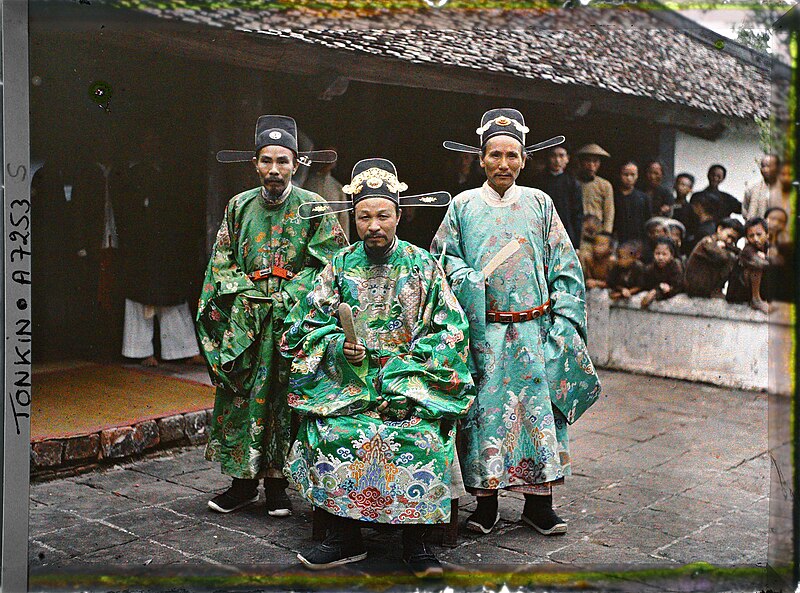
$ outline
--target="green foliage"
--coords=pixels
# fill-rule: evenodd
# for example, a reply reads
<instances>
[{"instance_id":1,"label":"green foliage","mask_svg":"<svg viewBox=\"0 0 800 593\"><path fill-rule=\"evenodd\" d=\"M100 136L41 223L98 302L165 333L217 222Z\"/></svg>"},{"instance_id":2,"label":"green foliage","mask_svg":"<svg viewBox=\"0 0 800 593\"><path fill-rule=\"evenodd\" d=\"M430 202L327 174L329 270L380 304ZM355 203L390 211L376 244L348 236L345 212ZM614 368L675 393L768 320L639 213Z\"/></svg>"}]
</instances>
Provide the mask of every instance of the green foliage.
<instances>
[{"instance_id":1,"label":"green foliage","mask_svg":"<svg viewBox=\"0 0 800 593\"><path fill-rule=\"evenodd\" d=\"M787 154L789 148L789 143L793 144L790 138L791 134L787 134L786 130L782 129L774 115L770 115L769 118L761 118L757 116L753 118L759 129L759 147L764 154L771 153L782 155Z\"/></svg>"},{"instance_id":2,"label":"green foliage","mask_svg":"<svg viewBox=\"0 0 800 593\"><path fill-rule=\"evenodd\" d=\"M754 120L759 130L759 147L762 152L770 152L771 138L771 131L774 121L774 117L762 118L755 115Z\"/></svg>"},{"instance_id":3,"label":"green foliage","mask_svg":"<svg viewBox=\"0 0 800 593\"><path fill-rule=\"evenodd\" d=\"M796 144L797 134L796 122L797 116L797 83L798 43L798 34L794 33L791 38L790 43L790 52L792 63L796 65L792 69L792 77L789 89L788 106L789 106L788 129L786 130L785 141L782 154L786 157L795 157L797 148ZM796 179L798 172L794 171Z\"/></svg>"},{"instance_id":4,"label":"green foliage","mask_svg":"<svg viewBox=\"0 0 800 593\"><path fill-rule=\"evenodd\" d=\"M740 43L763 53L770 53L770 47L771 35L770 31L761 31L749 28L743 25L733 28L737 34L737 41Z\"/></svg>"}]
</instances>

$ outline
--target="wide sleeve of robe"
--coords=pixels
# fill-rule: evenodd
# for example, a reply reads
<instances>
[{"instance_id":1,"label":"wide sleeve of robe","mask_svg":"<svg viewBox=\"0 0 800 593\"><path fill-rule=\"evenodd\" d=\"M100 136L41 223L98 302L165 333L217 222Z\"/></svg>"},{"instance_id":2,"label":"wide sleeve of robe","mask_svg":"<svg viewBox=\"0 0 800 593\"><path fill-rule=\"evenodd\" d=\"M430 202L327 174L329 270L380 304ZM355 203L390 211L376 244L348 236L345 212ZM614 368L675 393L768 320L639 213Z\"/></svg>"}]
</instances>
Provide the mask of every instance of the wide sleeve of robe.
<instances>
[{"instance_id":1,"label":"wide sleeve of robe","mask_svg":"<svg viewBox=\"0 0 800 593\"><path fill-rule=\"evenodd\" d=\"M282 281L279 290L269 296L253 282L242 267L238 232L239 200L233 198L227 207L211 255L198 307L196 327L201 344L201 351L206 359L212 381L217 385L244 396L248 395L260 368L259 353L263 340L276 340L283 331L283 320L297 301L308 293L318 272L347 241L335 217L326 217L319 223L309 241L303 266L291 281Z\"/></svg>"},{"instance_id":2,"label":"wide sleeve of robe","mask_svg":"<svg viewBox=\"0 0 800 593\"><path fill-rule=\"evenodd\" d=\"M447 283L442 268L434 261L428 261L423 272L422 282L427 285L427 294L409 351L401 356L391 358L380 372L381 394L385 400L405 396L413 405L412 415L427 419L455 419L465 415L475 397L475 390L468 366L468 323L463 311Z\"/></svg>"},{"instance_id":3,"label":"wide sleeve of robe","mask_svg":"<svg viewBox=\"0 0 800 593\"><path fill-rule=\"evenodd\" d=\"M564 415L571 425L599 398L600 383L588 353L587 342L587 323L585 305L585 287L581 266L564 227L550 200L545 205L546 226L545 245L547 256L547 281L552 312L553 324L548 332L544 347L545 351L546 372L552 401Z\"/></svg>"},{"instance_id":4,"label":"wide sleeve of robe","mask_svg":"<svg viewBox=\"0 0 800 593\"><path fill-rule=\"evenodd\" d=\"M437 259L444 253L443 266L451 288L465 312L469 327L470 356L468 361L469 368L477 384L484 373L483 358L475 349L476 345L485 344L486 324L486 307L485 278L482 272L474 269L467 263L462 241L457 209L457 205L454 201L450 206L432 242L430 250Z\"/></svg>"},{"instance_id":5,"label":"wide sleeve of robe","mask_svg":"<svg viewBox=\"0 0 800 593\"><path fill-rule=\"evenodd\" d=\"M367 363L355 368L346 359L343 353L344 333L338 322L338 309L341 299L336 281L337 269L341 268L343 258L340 254L317 276L311 292L292 309L285 323L286 331L281 340L280 349L283 356L293 358L289 381L288 401L291 408L302 414L324 417L352 415L376 406L377 393L371 382L366 380Z\"/></svg>"},{"instance_id":6,"label":"wide sleeve of robe","mask_svg":"<svg viewBox=\"0 0 800 593\"><path fill-rule=\"evenodd\" d=\"M272 307L270 299L260 291L241 268L237 260L238 247L234 230L237 200L232 200L227 208L213 248L198 306L196 328L212 381L217 385L238 394L248 395L258 369L258 346L262 339L272 339L263 332Z\"/></svg>"}]
</instances>

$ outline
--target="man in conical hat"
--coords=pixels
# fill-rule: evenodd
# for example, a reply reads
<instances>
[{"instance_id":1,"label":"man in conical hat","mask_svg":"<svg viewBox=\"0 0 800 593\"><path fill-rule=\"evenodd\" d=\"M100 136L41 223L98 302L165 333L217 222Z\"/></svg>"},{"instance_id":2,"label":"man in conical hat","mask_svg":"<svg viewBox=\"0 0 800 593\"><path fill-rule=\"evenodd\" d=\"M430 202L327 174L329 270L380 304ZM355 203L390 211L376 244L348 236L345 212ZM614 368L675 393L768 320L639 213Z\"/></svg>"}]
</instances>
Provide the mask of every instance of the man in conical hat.
<instances>
[{"instance_id":1,"label":"man in conical hat","mask_svg":"<svg viewBox=\"0 0 800 593\"><path fill-rule=\"evenodd\" d=\"M607 180L597 174L601 165L601 159L608 159L611 155L597 144L591 143L580 147L576 153L579 165L577 172L577 178L582 188L583 207L585 216L593 215L597 217L600 222L603 231L613 232L615 215L614 192L612 184Z\"/></svg>"},{"instance_id":2,"label":"man in conical hat","mask_svg":"<svg viewBox=\"0 0 800 593\"><path fill-rule=\"evenodd\" d=\"M451 198L446 192L400 197L407 185L399 181L393 163L376 157L356 163L350 183L343 189L353 200L339 203L322 202L304 207L307 215L334 218L330 213L352 208L360 241L340 251L318 276L312 292L290 314L281 347L285 356L292 358L288 404L302 417L299 430L287 462L286 474L307 501L330 514L330 531L325 541L297 557L310 569L320 570L364 559L368 555L360 534L360 525L380 523L402 526L403 559L418 577L442 574L441 566L424 541L429 525L449 522L454 483L455 421L464 415L474 398L474 387L468 369L467 323L462 310L448 286L442 268L429 252L395 237L402 206L446 206Z\"/></svg>"},{"instance_id":3,"label":"man in conical hat","mask_svg":"<svg viewBox=\"0 0 800 593\"><path fill-rule=\"evenodd\" d=\"M515 182L530 152L563 142L563 136L526 148L526 128L522 114L515 109L494 109L485 113L478 129L480 148L446 141L446 148L477 152L487 179L482 187L456 195L430 248L434 254L444 254L444 267L452 288L469 318L473 376L478 390L476 399L461 427L466 449L462 470L466 489L477 496L477 509L468 519L467 528L488 535L499 520L498 492L502 489L524 493L526 502L521 520L545 536L566 532L567 525L552 509L552 488L571 473L567 425L573 423L599 397L600 385L587 352L583 273L571 242L549 196L540 190L518 186Z\"/></svg>"},{"instance_id":4,"label":"man in conical hat","mask_svg":"<svg viewBox=\"0 0 800 593\"><path fill-rule=\"evenodd\" d=\"M295 301L306 296L318 271L347 241L335 217L312 220L300 218L299 211L302 205L320 200L319 196L293 185L292 177L300 165L319 160L335 159L336 154L298 152L296 123L290 116L269 115L258 118L254 151L220 151L217 159L223 162L252 161L261 184L230 199L215 242L199 302L196 326L211 377L217 389L205 458L221 463L222 473L232 478L232 486L208 502L211 510L226 514L258 500L258 480L263 478L267 513L277 517L289 516L291 508L282 471L290 443L291 414L286 399L288 364L276 351L285 318Z\"/></svg>"}]
</instances>

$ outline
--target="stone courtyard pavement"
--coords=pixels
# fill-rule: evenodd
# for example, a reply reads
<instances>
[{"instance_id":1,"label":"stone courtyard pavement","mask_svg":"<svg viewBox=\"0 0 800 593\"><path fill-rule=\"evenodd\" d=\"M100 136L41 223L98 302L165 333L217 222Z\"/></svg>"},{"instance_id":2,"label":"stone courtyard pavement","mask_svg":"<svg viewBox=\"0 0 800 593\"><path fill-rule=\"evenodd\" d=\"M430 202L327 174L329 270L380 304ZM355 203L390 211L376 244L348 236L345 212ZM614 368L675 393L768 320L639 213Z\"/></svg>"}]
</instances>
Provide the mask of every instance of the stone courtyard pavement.
<instances>
[{"instance_id":1,"label":"stone courtyard pavement","mask_svg":"<svg viewBox=\"0 0 800 593\"><path fill-rule=\"evenodd\" d=\"M631 591L692 590L752 590L760 587L768 552L770 466L767 443L767 395L603 370L604 397L571 429L573 476L555 491L555 505L570 527L567 535L545 538L519 522L523 498L512 493L500 497L501 522L490 536L477 537L463 529L463 521L475 505L470 495L461 501L459 542L456 548L437 548L438 557L447 565L446 586L482 589L479 582L464 575L483 573L490 588L500 582L488 573L512 575L501 582L520 583L530 576L530 583L559 590L596 588ZM32 590L155 588L223 589L237 585L251 589L274 585L288 589L387 588L393 582L403 582L413 590L417 586L401 565L399 539L391 530L364 530L371 556L365 561L321 577L298 568L295 554L309 545L311 530L310 507L296 497L294 517L278 520L267 516L261 502L231 515L212 514L205 505L209 497L229 484L214 464L204 461L202 446L171 451L120 466L31 485L29 559ZM675 573L658 572L699 562L733 569L733 581L704 576L710 567L689 571L690 584L675 582ZM611 576L610 570L625 569L624 575ZM587 576L589 571L602 571L603 576Z\"/></svg>"}]
</instances>

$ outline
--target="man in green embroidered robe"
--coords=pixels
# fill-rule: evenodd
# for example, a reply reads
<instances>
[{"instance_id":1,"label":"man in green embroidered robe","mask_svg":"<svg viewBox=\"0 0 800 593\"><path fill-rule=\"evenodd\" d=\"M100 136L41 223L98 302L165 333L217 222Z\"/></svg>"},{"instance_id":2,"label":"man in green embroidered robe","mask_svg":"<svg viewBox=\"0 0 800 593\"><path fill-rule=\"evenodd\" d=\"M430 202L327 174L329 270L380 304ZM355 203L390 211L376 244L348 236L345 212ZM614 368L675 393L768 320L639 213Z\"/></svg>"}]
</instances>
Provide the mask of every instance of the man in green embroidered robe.
<instances>
[{"instance_id":1,"label":"man in green embroidered robe","mask_svg":"<svg viewBox=\"0 0 800 593\"><path fill-rule=\"evenodd\" d=\"M292 361L288 404L303 417L287 463L286 474L309 503L332 514L330 533L324 542L298 557L309 568L322 569L360 560L367 557L357 521L403 525L403 559L417 576L441 574L441 567L424 542L426 525L449 522L454 452L454 422L465 414L475 394L468 368L468 327L462 310L447 284L441 267L428 252L396 238L400 204L425 205L450 202L446 192L421 196L397 196L406 186L398 181L393 163L382 159L367 159L355 165L352 182L343 190L352 195L358 234L363 240L339 252L317 278L312 292L291 312L281 349ZM339 320L339 306L350 305L356 334L345 337L346 311Z\"/></svg>"},{"instance_id":2,"label":"man in green embroidered robe","mask_svg":"<svg viewBox=\"0 0 800 593\"><path fill-rule=\"evenodd\" d=\"M526 127L521 113L512 109L493 109L484 114L477 132L481 137L481 148L446 142L446 148L477 153L488 180L482 187L456 195L432 244L431 252L446 254L444 270L469 320L473 373L478 390L474 405L461 425L466 451L463 467L465 488L478 497L477 509L467 520L467 529L487 535L499 519L497 491L504 489L523 493L526 501L521 520L544 535L565 534L567 526L552 509L552 484L560 484L571 471L567 425L576 421L599 397L600 385L586 347L585 287L579 261L550 197L538 190L516 185L515 181L525 163L527 153L563 142L563 136L525 148Z\"/></svg>"},{"instance_id":3,"label":"man in green embroidered robe","mask_svg":"<svg viewBox=\"0 0 800 593\"><path fill-rule=\"evenodd\" d=\"M273 516L289 516L291 508L282 471L290 443L291 415L286 399L289 364L278 354L277 348L289 309L308 293L319 270L347 241L335 217L311 220L299 218L299 206L320 200L319 196L292 185L291 180L299 165L298 157L312 161L320 153L298 153L296 122L286 116L262 116L257 123L255 155L252 151L220 151L218 159L229 162L252 159L262 185L237 195L228 204L211 256L199 304L196 327L211 377L217 388L212 422L205 454L208 460L220 462L223 474L233 477L232 487L208 501L210 509L228 513L258 500L258 480L263 477L267 512Z\"/></svg>"}]
</instances>

